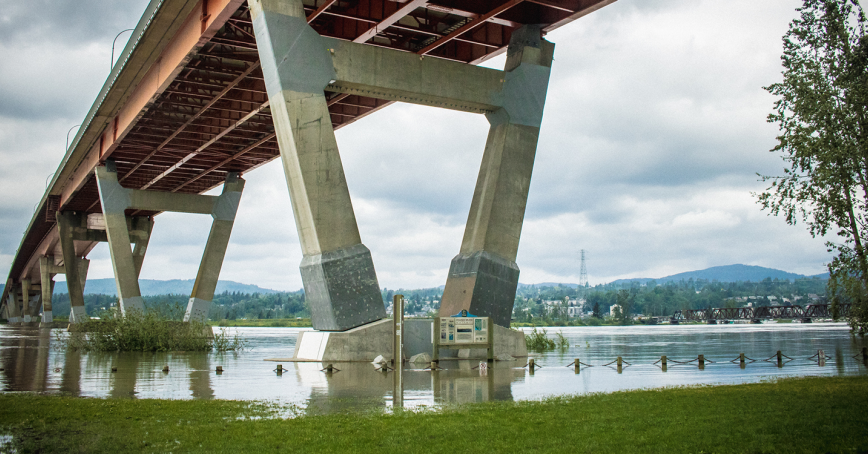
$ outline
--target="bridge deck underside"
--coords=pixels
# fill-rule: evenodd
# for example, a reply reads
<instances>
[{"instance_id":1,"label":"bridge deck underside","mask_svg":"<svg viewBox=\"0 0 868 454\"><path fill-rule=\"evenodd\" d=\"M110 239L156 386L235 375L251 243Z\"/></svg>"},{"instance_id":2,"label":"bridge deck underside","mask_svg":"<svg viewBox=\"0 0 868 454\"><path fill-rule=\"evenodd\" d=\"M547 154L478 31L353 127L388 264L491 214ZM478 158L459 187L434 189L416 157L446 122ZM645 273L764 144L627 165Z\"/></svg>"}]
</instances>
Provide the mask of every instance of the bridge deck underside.
<instances>
[{"instance_id":1,"label":"bridge deck underside","mask_svg":"<svg viewBox=\"0 0 868 454\"><path fill-rule=\"evenodd\" d=\"M248 7L245 1L200 50L191 52L183 68L162 92L156 93L108 157L116 162L120 183L127 188L199 194L222 184L228 172L247 172L270 161L279 155ZM546 33L615 0L439 0L435 2L416 0L304 0L309 22L321 35L473 64L477 64L504 51L513 31L526 24L543 24ZM33 255L54 229L53 210L61 209L89 213L103 212L92 171L80 188L60 206L43 205L27 233L13 263L10 277L16 280L25 273L32 273ZM334 128L341 128L388 105L388 101L360 96L326 92ZM129 215L152 215L157 213L128 211Z\"/></svg>"}]
</instances>

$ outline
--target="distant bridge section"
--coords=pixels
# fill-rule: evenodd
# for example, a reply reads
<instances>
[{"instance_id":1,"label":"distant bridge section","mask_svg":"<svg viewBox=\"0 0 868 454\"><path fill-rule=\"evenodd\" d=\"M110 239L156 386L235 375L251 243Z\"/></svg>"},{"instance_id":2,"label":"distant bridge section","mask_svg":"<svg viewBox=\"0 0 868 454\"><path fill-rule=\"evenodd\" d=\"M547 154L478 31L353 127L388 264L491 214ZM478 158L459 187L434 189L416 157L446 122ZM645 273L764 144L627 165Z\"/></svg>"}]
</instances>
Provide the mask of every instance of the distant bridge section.
<instances>
[{"instance_id":1,"label":"distant bridge section","mask_svg":"<svg viewBox=\"0 0 868 454\"><path fill-rule=\"evenodd\" d=\"M673 323L694 321L712 323L729 320L750 320L755 321L777 319L798 319L806 321L816 318L828 319L833 317L832 309L830 304L813 304L803 308L799 305L785 306L751 307L733 308L715 308L691 310L676 311L670 319ZM848 317L850 310L850 304L840 304L838 308L838 317Z\"/></svg>"}]
</instances>

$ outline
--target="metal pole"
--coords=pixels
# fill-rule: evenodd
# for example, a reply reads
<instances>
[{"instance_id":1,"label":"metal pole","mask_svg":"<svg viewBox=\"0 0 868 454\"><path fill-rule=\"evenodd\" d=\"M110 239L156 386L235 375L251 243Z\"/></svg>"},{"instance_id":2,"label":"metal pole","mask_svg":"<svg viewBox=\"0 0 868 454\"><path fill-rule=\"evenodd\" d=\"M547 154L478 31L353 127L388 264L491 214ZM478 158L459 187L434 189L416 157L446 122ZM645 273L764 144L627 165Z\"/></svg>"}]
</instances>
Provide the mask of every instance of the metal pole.
<instances>
[{"instance_id":1,"label":"metal pole","mask_svg":"<svg viewBox=\"0 0 868 454\"><path fill-rule=\"evenodd\" d=\"M74 129L81 126L81 124L80 124L72 127L68 130L66 138L66 145L65 152L68 151L69 145L69 135L73 129Z\"/></svg>"},{"instance_id":2,"label":"metal pole","mask_svg":"<svg viewBox=\"0 0 868 454\"><path fill-rule=\"evenodd\" d=\"M393 310L394 342L393 353L394 351L393 365L395 369L393 397L393 411L403 409L403 307L404 299L403 295L395 295L393 299Z\"/></svg>"},{"instance_id":3,"label":"metal pole","mask_svg":"<svg viewBox=\"0 0 868 454\"><path fill-rule=\"evenodd\" d=\"M133 31L135 29L126 29L124 30L123 30L117 34L113 41L112 48L111 56L110 73L112 69L113 71L114 63L114 52L116 41L120 35L124 33L129 31Z\"/></svg>"},{"instance_id":4,"label":"metal pole","mask_svg":"<svg viewBox=\"0 0 868 454\"><path fill-rule=\"evenodd\" d=\"M432 362L436 364L439 363L439 353L440 345L439 347L441 325L440 327L440 317L438 316L434 318L433 325L432 339L433 343L433 347Z\"/></svg>"}]
</instances>

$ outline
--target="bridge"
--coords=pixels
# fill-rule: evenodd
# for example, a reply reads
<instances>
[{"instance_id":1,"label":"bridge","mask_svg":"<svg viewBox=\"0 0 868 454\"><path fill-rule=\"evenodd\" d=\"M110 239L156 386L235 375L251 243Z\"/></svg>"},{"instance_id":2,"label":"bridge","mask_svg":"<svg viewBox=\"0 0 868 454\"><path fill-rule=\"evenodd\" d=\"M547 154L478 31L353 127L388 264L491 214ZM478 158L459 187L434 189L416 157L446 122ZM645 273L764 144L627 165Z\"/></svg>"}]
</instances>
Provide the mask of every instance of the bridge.
<instances>
[{"instance_id":1,"label":"bridge","mask_svg":"<svg viewBox=\"0 0 868 454\"><path fill-rule=\"evenodd\" d=\"M691 310L677 310L670 319L671 323L675 324L680 322L697 321L711 324L728 320L749 320L757 322L762 320L783 319L796 319L808 322L815 318L830 319L835 315L839 317L848 317L850 310L850 304L839 304L838 309L838 314L834 314L830 304L812 304L803 308L799 305L731 308L714 308Z\"/></svg>"},{"instance_id":2,"label":"bridge","mask_svg":"<svg viewBox=\"0 0 868 454\"><path fill-rule=\"evenodd\" d=\"M87 254L100 242L108 243L122 313L144 308L138 280L157 214L170 212L210 215L213 221L184 320L206 320L244 186L243 174L277 158L282 160L303 255L300 270L316 330L345 331L386 317L370 252L361 240L333 131L399 101L486 115L491 126L462 244L451 265L441 306L449 315L466 309L508 326L520 270L515 262L555 45L543 38L549 32L614 2L607 0L152 0L46 189L17 249L0 302L4 316L12 323L51 323L53 278L65 273L70 295L72 324L86 319L82 290L88 271ZM504 52L507 56L503 71L475 66ZM222 185L221 196L202 195Z\"/></svg>"}]
</instances>

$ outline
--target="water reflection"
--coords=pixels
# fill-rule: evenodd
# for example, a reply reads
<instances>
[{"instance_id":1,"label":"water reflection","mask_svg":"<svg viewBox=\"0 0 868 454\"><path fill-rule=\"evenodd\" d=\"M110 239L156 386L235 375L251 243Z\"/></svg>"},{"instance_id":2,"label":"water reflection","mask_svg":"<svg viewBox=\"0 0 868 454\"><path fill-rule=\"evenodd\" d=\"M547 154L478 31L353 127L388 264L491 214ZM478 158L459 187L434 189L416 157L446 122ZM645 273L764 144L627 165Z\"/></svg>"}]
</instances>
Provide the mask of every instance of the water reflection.
<instances>
[{"instance_id":1,"label":"water reflection","mask_svg":"<svg viewBox=\"0 0 868 454\"><path fill-rule=\"evenodd\" d=\"M398 385L395 372L379 372L369 363L333 363L337 370L331 373L321 371L327 364L283 362L284 373L275 373L276 364L263 359L290 356L299 328L250 328L231 331L248 340L253 349L240 353L82 353L58 348L57 336L63 331L33 328L0 326L0 392L30 391L113 398L228 399L271 401L281 405L295 405L307 414L375 411L489 401L541 399L549 396L692 384L752 382L779 376L810 375L866 375L866 365L860 354L865 340L851 336L843 324L641 327L549 328L549 335L561 329L571 347L534 355L535 363L544 367L533 372L523 367L526 360L488 364L487 370L479 370L479 360L441 361L442 370L432 371L406 364ZM822 349L829 357L824 365L809 357ZM776 350L795 360L777 364ZM740 363L739 353L760 361ZM623 357L624 366L608 365L619 356ZM564 367L577 359L583 364L580 368ZM698 365L698 355L704 355L708 362ZM663 354L668 357L668 364L659 363ZM225 372L214 371L220 365Z\"/></svg>"}]
</instances>

